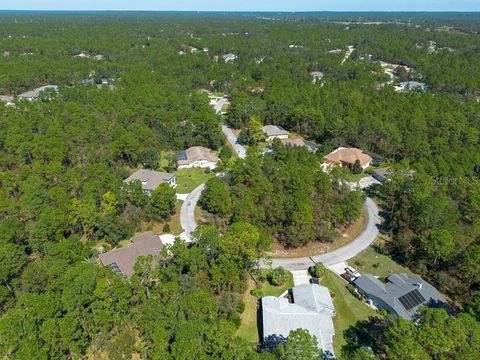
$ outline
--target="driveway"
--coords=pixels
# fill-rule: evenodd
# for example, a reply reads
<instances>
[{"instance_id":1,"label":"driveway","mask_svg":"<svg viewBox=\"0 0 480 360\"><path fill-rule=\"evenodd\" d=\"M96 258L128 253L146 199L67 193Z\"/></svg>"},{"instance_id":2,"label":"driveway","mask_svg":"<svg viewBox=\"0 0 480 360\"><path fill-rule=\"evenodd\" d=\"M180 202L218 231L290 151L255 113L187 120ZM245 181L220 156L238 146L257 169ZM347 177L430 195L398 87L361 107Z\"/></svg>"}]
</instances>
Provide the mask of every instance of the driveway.
<instances>
[{"instance_id":1,"label":"driveway","mask_svg":"<svg viewBox=\"0 0 480 360\"><path fill-rule=\"evenodd\" d=\"M238 143L238 139L234 133L233 133L232 129L225 125L222 125L222 130L226 137L228 141L234 149L236 153L239 158L244 159L246 158L246 149L242 145Z\"/></svg>"},{"instance_id":2,"label":"driveway","mask_svg":"<svg viewBox=\"0 0 480 360\"><path fill-rule=\"evenodd\" d=\"M181 226L184 231L186 238L191 239L191 233L196 229L197 225L195 218L195 209L205 185L206 184L202 184L194 189L186 198L181 207L180 214L180 220Z\"/></svg>"},{"instance_id":3,"label":"driveway","mask_svg":"<svg viewBox=\"0 0 480 360\"><path fill-rule=\"evenodd\" d=\"M214 108L217 114L221 114L223 106L228 102L228 98L224 96L224 97L221 98L215 103Z\"/></svg>"}]
</instances>

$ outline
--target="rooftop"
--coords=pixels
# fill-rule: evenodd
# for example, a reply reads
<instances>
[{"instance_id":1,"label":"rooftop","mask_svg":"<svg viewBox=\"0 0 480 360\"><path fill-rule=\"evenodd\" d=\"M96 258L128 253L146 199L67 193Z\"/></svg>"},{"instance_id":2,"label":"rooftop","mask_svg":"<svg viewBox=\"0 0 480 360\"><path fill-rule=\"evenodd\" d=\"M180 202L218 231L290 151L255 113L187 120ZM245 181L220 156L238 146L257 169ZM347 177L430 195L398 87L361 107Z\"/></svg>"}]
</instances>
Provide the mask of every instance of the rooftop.
<instances>
[{"instance_id":1,"label":"rooftop","mask_svg":"<svg viewBox=\"0 0 480 360\"><path fill-rule=\"evenodd\" d=\"M293 302L289 302L288 298L269 296L262 298L263 338L268 341L269 337L281 337L285 338L289 335L290 331L300 328L307 330L310 334L316 336L318 343L318 347L333 354L333 340L334 330L332 318L335 312L330 294L328 289L322 286L315 284L304 284L292 288L292 294Z\"/></svg>"},{"instance_id":2,"label":"rooftop","mask_svg":"<svg viewBox=\"0 0 480 360\"><path fill-rule=\"evenodd\" d=\"M160 172L146 169L142 169L137 171L123 181L126 183L133 181L140 181L142 184L144 190L154 191L163 183L170 181L175 175L170 173Z\"/></svg>"},{"instance_id":3,"label":"rooftop","mask_svg":"<svg viewBox=\"0 0 480 360\"><path fill-rule=\"evenodd\" d=\"M104 266L109 266L116 272L121 275L129 277L134 274L134 265L139 256L155 255L159 254L163 245L159 236L155 235L150 231L147 232L138 233L133 237L131 239L131 244L125 247L114 249L106 253L99 255L99 259Z\"/></svg>"},{"instance_id":4,"label":"rooftop","mask_svg":"<svg viewBox=\"0 0 480 360\"><path fill-rule=\"evenodd\" d=\"M421 306L425 306L432 302L437 303L445 303L445 300L438 290L427 282L416 276L400 273L402 274L393 274L388 277L387 282L384 283L372 275L363 275L355 280L355 286L367 297L373 300L379 299L389 306L398 316L407 319L411 319L416 312Z\"/></svg>"},{"instance_id":5,"label":"rooftop","mask_svg":"<svg viewBox=\"0 0 480 360\"><path fill-rule=\"evenodd\" d=\"M372 162L372 157L366 154L362 150L355 148L346 148L340 147L322 158L326 161L335 163L340 164L344 164L353 165L357 159L360 161L361 166L364 166Z\"/></svg>"},{"instance_id":6,"label":"rooftop","mask_svg":"<svg viewBox=\"0 0 480 360\"><path fill-rule=\"evenodd\" d=\"M287 131L282 128L278 126L272 125L267 125L263 126L262 130L266 136L276 136L287 135L289 134L288 131Z\"/></svg>"},{"instance_id":7,"label":"rooftop","mask_svg":"<svg viewBox=\"0 0 480 360\"><path fill-rule=\"evenodd\" d=\"M195 146L187 149L188 150L178 152L177 157L178 165L188 165L196 161L204 160L216 163L219 159L210 149L203 147L199 146Z\"/></svg>"}]
</instances>

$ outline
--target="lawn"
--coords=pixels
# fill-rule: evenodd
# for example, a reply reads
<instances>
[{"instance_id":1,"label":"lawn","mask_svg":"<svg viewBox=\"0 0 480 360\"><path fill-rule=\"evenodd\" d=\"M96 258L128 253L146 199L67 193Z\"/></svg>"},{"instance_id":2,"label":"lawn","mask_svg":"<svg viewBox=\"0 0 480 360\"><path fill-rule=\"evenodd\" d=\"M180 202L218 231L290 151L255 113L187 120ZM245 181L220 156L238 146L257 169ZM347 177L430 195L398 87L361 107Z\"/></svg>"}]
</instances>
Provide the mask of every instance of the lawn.
<instances>
[{"instance_id":1,"label":"lawn","mask_svg":"<svg viewBox=\"0 0 480 360\"><path fill-rule=\"evenodd\" d=\"M325 275L321 282L322 285L328 287L331 292L335 294L333 301L336 312L336 315L333 319L335 329L334 344L334 349L338 357L341 353L341 349L346 343L344 336L344 331L361 320L365 320L371 316L375 316L377 313L363 302L354 297L346 288L346 283L338 276L332 272L326 271Z\"/></svg>"},{"instance_id":2,"label":"lawn","mask_svg":"<svg viewBox=\"0 0 480 360\"><path fill-rule=\"evenodd\" d=\"M177 182L176 192L182 194L189 193L197 187L216 175L212 172L207 172L202 168L193 168L191 169L183 169L179 170L175 173Z\"/></svg>"},{"instance_id":3,"label":"lawn","mask_svg":"<svg viewBox=\"0 0 480 360\"><path fill-rule=\"evenodd\" d=\"M255 286L254 280L250 278L247 285L247 289L243 295L243 300L245 304L245 309L241 316L241 326L237 331L236 335L245 339L255 346L259 341L259 337L257 323L257 311L258 299L250 294L250 292ZM271 285L266 281L260 285L261 288L265 296L278 296L282 294L287 290L293 287L293 278L290 273L289 279L284 286L276 287ZM265 269L261 274L266 275Z\"/></svg>"},{"instance_id":4,"label":"lawn","mask_svg":"<svg viewBox=\"0 0 480 360\"><path fill-rule=\"evenodd\" d=\"M181 201L177 201L176 204L176 210L175 214L171 217L169 222L168 223L170 227L170 231L167 233L170 233L174 235L178 235L182 233L184 231L183 230L180 223L180 210L183 202ZM152 231L156 234L160 234L158 235L164 234L163 227L164 227L164 223L157 223L153 226Z\"/></svg>"},{"instance_id":5,"label":"lawn","mask_svg":"<svg viewBox=\"0 0 480 360\"><path fill-rule=\"evenodd\" d=\"M412 272L407 268L401 265L396 262L391 258L389 256L378 253L374 248L370 247L349 261L349 264L354 267L362 274L371 274L380 278L384 279L391 273L401 273L403 272L411 274Z\"/></svg>"}]
</instances>

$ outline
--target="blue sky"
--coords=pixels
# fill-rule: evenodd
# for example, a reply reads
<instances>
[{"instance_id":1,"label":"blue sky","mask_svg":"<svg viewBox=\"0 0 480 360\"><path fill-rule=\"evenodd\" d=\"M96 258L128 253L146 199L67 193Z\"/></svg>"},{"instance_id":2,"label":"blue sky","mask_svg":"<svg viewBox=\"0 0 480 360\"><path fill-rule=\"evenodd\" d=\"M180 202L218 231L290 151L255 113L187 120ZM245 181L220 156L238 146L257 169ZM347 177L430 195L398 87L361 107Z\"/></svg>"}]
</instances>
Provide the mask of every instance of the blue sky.
<instances>
[{"instance_id":1,"label":"blue sky","mask_svg":"<svg viewBox=\"0 0 480 360\"><path fill-rule=\"evenodd\" d=\"M212 10L229 11L338 11L368 11L372 10L379 11L480 11L480 0L361 0L226 0L115 0L20 0L14 1L0 0L0 9L7 10L129 10L191 10L208 11Z\"/></svg>"}]
</instances>

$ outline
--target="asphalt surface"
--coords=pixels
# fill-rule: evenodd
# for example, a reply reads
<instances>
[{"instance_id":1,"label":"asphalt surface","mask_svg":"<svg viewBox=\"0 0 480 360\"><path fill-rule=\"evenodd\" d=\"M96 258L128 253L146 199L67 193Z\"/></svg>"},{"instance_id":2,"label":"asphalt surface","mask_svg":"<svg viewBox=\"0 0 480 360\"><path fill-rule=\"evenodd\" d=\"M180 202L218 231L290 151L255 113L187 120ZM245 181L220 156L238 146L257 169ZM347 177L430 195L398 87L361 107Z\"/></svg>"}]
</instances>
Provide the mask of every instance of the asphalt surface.
<instances>
[{"instance_id":1,"label":"asphalt surface","mask_svg":"<svg viewBox=\"0 0 480 360\"><path fill-rule=\"evenodd\" d=\"M224 125L222 125L222 130L226 137L228 141L234 149L236 153L239 158L244 159L246 158L246 149L242 145L238 143L238 139L233 132L228 126Z\"/></svg>"},{"instance_id":2,"label":"asphalt surface","mask_svg":"<svg viewBox=\"0 0 480 360\"><path fill-rule=\"evenodd\" d=\"M228 102L228 99L225 97L221 97L214 106L214 108L217 114L220 114L224 105L224 104Z\"/></svg>"},{"instance_id":3,"label":"asphalt surface","mask_svg":"<svg viewBox=\"0 0 480 360\"><path fill-rule=\"evenodd\" d=\"M202 192L206 184L202 184L194 189L187 197L183 203L181 207L180 214L180 220L181 226L184 231L186 237L191 240L191 233L196 229L197 225L195 218L195 208L200 198Z\"/></svg>"}]
</instances>

